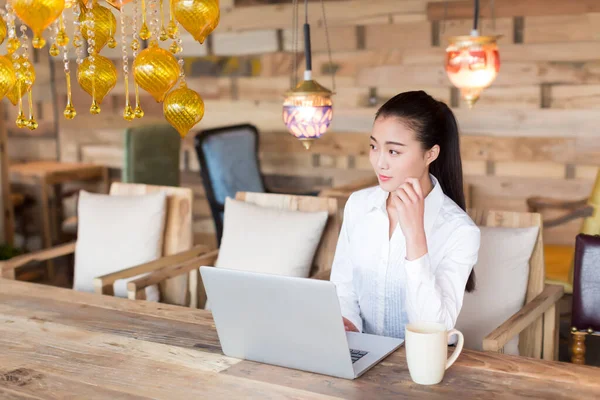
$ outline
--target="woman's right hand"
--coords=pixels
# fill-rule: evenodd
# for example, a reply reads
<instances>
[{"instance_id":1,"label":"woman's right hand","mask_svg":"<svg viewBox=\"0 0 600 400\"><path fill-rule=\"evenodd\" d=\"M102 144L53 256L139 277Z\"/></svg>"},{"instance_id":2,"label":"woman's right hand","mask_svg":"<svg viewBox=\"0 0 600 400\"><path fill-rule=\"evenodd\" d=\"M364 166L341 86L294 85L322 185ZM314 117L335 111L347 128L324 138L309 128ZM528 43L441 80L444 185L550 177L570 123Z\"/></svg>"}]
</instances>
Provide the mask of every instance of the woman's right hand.
<instances>
[{"instance_id":1,"label":"woman's right hand","mask_svg":"<svg viewBox=\"0 0 600 400\"><path fill-rule=\"evenodd\" d=\"M352 322L347 319L348 318L343 317L343 319L345 331L352 332L359 332L358 330Z\"/></svg>"}]
</instances>

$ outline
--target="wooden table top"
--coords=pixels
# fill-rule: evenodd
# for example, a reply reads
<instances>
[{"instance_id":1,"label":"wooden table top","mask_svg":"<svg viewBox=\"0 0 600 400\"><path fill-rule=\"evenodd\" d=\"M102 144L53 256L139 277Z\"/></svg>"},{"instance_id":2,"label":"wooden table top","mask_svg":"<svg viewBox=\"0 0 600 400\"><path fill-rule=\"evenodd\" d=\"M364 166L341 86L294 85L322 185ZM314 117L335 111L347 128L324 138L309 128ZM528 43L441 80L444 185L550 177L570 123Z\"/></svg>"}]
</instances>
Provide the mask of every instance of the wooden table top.
<instances>
[{"instance_id":1,"label":"wooden table top","mask_svg":"<svg viewBox=\"0 0 600 400\"><path fill-rule=\"evenodd\" d=\"M94 177L100 177L105 166L86 163L61 162L57 161L35 161L24 163L9 165L10 176L12 180L19 180L31 178L44 179L55 181L66 180L88 179Z\"/></svg>"},{"instance_id":2,"label":"wooden table top","mask_svg":"<svg viewBox=\"0 0 600 400\"><path fill-rule=\"evenodd\" d=\"M388 398L466 399L477 398L598 398L600 394L600 369L589 367L465 350L453 367L448 370L442 383L434 386L419 386L410 380L402 347L358 379L352 381L230 358L222 354L210 312L141 301L134 301L21 282L0 279L0 397L15 399L78 398L142 399L241 398L345 399Z\"/></svg>"}]
</instances>

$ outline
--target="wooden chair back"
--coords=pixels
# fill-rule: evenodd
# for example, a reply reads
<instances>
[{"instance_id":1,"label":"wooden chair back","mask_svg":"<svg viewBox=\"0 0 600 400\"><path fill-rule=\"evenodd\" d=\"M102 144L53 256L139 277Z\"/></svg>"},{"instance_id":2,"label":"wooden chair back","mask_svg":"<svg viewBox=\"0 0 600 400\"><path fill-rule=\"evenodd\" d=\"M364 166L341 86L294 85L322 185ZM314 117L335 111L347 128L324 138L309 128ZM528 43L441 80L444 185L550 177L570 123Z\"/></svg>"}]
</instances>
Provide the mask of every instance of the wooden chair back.
<instances>
[{"instance_id":1,"label":"wooden chair back","mask_svg":"<svg viewBox=\"0 0 600 400\"><path fill-rule=\"evenodd\" d=\"M524 228L536 226L540 228L535 246L529 263L530 265L528 284L525 303L529 303L532 300L544 290L545 282L544 284L545 270L542 231L542 219L540 214L534 213L527 213L504 211L486 211L470 209L468 214L478 226L516 228ZM538 358L542 358L543 344L543 321L541 316L538 321L523 331L519 337L519 351L521 356Z\"/></svg>"},{"instance_id":2,"label":"wooden chair back","mask_svg":"<svg viewBox=\"0 0 600 400\"><path fill-rule=\"evenodd\" d=\"M280 209L295 211L310 212L327 211L329 216L318 248L316 252L310 276L313 276L320 272L326 271L330 269L332 265L338 238L341 227L341 221L338 212L338 207L337 200L332 198L311 196L302 196L283 194L240 192L239 192L236 195L236 200L248 202L259 206Z\"/></svg>"},{"instance_id":3,"label":"wooden chair back","mask_svg":"<svg viewBox=\"0 0 600 400\"><path fill-rule=\"evenodd\" d=\"M142 195L161 191L165 191L167 195L167 208L162 256L167 256L191 249L193 244L192 221L192 212L193 194L192 189L186 188L115 182L110 186L110 195ZM172 304L187 305L187 294L188 276L184 275L167 280L160 285L161 295L161 301Z\"/></svg>"}]
</instances>

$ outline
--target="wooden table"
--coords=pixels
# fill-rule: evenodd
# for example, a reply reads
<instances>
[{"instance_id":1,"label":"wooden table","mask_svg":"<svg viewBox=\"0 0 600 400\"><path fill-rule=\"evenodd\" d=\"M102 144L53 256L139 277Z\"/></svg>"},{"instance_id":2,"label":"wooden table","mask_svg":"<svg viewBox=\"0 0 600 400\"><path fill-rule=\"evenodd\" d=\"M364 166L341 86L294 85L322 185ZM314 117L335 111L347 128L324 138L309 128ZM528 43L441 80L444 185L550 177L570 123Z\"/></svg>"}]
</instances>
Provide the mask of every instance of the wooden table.
<instances>
[{"instance_id":1,"label":"wooden table","mask_svg":"<svg viewBox=\"0 0 600 400\"><path fill-rule=\"evenodd\" d=\"M37 189L41 215L42 233L42 244L44 248L50 248L52 245L52 238L49 207L49 200L48 187L53 186L56 198L61 199L61 185L68 182L81 181L98 181L102 182L104 186L103 191L108 194L108 171L105 166L83 163L69 163L54 161L40 161L10 165L10 183L35 186ZM54 223L56 234L59 233L62 216L60 205L57 204L57 212Z\"/></svg>"},{"instance_id":2,"label":"wooden table","mask_svg":"<svg viewBox=\"0 0 600 400\"><path fill-rule=\"evenodd\" d=\"M456 363L447 373L442 383L435 386L419 386L410 380L402 347L360 378L353 381L234 359L222 355L210 312L141 301L133 301L22 282L0 279L0 398L22 399L71 398L148 399L211 399L264 398L325 399L341 398L354 399L396 399L419 398L435 399L516 398L563 399L600 397L600 369L564 363L550 362L490 353L464 351Z\"/></svg>"}]
</instances>

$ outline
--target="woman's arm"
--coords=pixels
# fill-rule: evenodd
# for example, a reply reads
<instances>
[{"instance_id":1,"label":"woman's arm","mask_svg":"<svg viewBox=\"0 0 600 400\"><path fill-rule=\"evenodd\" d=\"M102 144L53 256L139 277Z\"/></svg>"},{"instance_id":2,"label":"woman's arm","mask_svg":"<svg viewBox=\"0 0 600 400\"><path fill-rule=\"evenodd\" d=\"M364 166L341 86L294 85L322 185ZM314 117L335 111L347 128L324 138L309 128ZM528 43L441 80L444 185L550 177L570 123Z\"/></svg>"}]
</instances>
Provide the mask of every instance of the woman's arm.
<instances>
[{"instance_id":1,"label":"woman's arm","mask_svg":"<svg viewBox=\"0 0 600 400\"><path fill-rule=\"evenodd\" d=\"M432 270L428 253L412 261L406 259L405 266L407 279L406 308L409 321L426 321L443 323L449 329L453 329L462 306L466 283L473 267L477 261L480 239L480 230L475 226L467 225L457 229L450 238L445 253L434 274Z\"/></svg>"},{"instance_id":2,"label":"woman's arm","mask_svg":"<svg viewBox=\"0 0 600 400\"><path fill-rule=\"evenodd\" d=\"M330 279L335 284L341 308L342 316L346 318L361 332L362 330L362 319L360 315L360 310L353 283L353 265L350 258L350 251L348 229L351 219L351 208L352 198L350 198L346 204L344 211L344 216L334 258Z\"/></svg>"}]
</instances>

